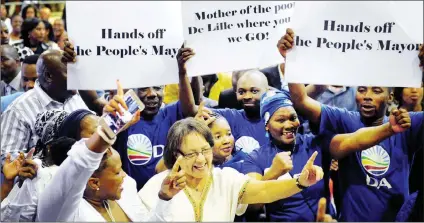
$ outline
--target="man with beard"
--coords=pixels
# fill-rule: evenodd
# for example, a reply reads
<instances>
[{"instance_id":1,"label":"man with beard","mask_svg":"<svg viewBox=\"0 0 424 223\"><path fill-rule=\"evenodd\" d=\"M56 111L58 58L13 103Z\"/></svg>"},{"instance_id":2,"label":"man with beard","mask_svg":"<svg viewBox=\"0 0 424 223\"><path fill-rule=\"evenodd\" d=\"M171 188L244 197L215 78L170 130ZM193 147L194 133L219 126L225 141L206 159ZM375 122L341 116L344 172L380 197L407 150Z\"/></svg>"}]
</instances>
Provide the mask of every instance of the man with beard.
<instances>
[{"instance_id":1,"label":"man with beard","mask_svg":"<svg viewBox=\"0 0 424 223\"><path fill-rule=\"evenodd\" d=\"M340 151L338 155L333 155L339 162L339 177L341 188L341 198L342 202L339 219L341 221L394 221L397 213L404 201L409 195L408 179L411 166L411 162L416 150L422 147L422 143L424 112L409 112L411 127L405 132L391 136L378 144L365 150L354 148L344 151ZM353 112L321 104L306 95L305 86L301 84L288 84L295 109L307 118L310 122L318 127L319 134L344 134L354 132L364 127L380 126L390 121L385 115L388 102L391 97L391 89L386 87L368 86L358 86L356 94L356 101L360 112ZM288 28L286 35L282 38L284 43L280 47L284 50L290 50L294 44L294 32ZM421 45L419 55L421 66L423 65L424 50ZM408 113L399 117L397 121L405 119Z\"/></svg>"},{"instance_id":2,"label":"man with beard","mask_svg":"<svg viewBox=\"0 0 424 223\"><path fill-rule=\"evenodd\" d=\"M26 151L34 147L38 139L34 129L34 125L37 114L44 111L54 109L61 109L70 112L80 109L89 109L76 91L67 91L67 71L66 62L75 60L68 54L62 54L62 52L55 50L49 50L41 54L36 65L36 70L39 77L35 84L34 88L28 91L15 100L2 115L1 130L1 157L3 161L6 153L11 153L14 158L20 151Z\"/></svg>"}]
</instances>

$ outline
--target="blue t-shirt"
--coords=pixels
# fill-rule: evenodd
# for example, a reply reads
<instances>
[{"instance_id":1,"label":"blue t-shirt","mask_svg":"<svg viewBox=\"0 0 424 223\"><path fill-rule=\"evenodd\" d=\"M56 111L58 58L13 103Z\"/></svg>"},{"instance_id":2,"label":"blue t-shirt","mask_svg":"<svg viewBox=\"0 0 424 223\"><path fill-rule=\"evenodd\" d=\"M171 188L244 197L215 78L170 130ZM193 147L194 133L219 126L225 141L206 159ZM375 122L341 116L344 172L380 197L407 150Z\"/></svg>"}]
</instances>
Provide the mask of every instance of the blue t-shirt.
<instances>
[{"instance_id":1,"label":"blue t-shirt","mask_svg":"<svg viewBox=\"0 0 424 223\"><path fill-rule=\"evenodd\" d=\"M238 171L239 172L241 172L244 161L246 159L247 155L247 154L241 151L237 152L236 152L231 159L224 163L220 165L219 165L215 167L221 168L221 169L225 167L229 167L234 169Z\"/></svg>"},{"instance_id":2,"label":"blue t-shirt","mask_svg":"<svg viewBox=\"0 0 424 223\"><path fill-rule=\"evenodd\" d=\"M342 200L339 221L394 221L397 213L409 193L409 185L408 181L412 157L415 152L421 145L421 139L423 132L422 128L424 113L422 112L409 113L411 118L411 126L407 131L395 135L366 150L360 151L352 154L339 161L339 173L341 200ZM322 105L320 125L320 134L325 134L326 130L337 134L352 133L365 126L361 121L360 113ZM385 117L383 123L388 122L388 117Z\"/></svg>"},{"instance_id":3,"label":"blue t-shirt","mask_svg":"<svg viewBox=\"0 0 424 223\"><path fill-rule=\"evenodd\" d=\"M271 222L278 221L284 221L293 222L297 221L312 222L316 220L316 215L318 206L318 202L321 197L325 197L329 200L329 171L331 160L328 149L329 141L320 136L315 136L311 134L303 135L297 133L295 147L292 153L293 169L287 174L280 177L279 179L289 179L299 176L307 161L314 152L318 150L318 154L313 165L321 166L324 172L324 179L320 181L316 184L292 196L266 205L267 214ZM255 150L245 159L242 172L245 174L252 173L258 173L262 175L271 167L274 158L276 154L283 151L279 149L272 143L268 143ZM332 216L334 216L334 210L328 201L327 209Z\"/></svg>"},{"instance_id":4,"label":"blue t-shirt","mask_svg":"<svg viewBox=\"0 0 424 223\"><path fill-rule=\"evenodd\" d=\"M256 120L249 120L246 115L244 110L226 109L215 109L213 111L221 115L227 119L231 128L235 141L235 152L237 152L241 149L247 154L254 150L258 148L262 145L268 143L268 138L264 135L266 134L264 122L260 119Z\"/></svg>"},{"instance_id":5,"label":"blue t-shirt","mask_svg":"<svg viewBox=\"0 0 424 223\"><path fill-rule=\"evenodd\" d=\"M175 122L183 118L180 102L176 102L165 107L160 110L153 120L147 121L142 119L137 123L118 135L117 143L115 145L121 157L123 170L137 182L137 189L140 190L144 185L155 173L155 168L157 163L163 155L164 149L166 142L168 131Z\"/></svg>"}]
</instances>

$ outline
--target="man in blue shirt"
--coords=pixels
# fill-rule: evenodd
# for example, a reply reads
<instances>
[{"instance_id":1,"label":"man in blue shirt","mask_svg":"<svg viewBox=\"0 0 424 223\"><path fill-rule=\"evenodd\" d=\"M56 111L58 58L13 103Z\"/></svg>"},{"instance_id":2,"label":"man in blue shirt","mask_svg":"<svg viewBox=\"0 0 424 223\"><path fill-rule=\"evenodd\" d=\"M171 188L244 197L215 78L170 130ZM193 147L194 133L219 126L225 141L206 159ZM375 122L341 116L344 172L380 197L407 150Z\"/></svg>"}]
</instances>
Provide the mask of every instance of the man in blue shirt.
<instances>
[{"instance_id":1,"label":"man in blue shirt","mask_svg":"<svg viewBox=\"0 0 424 223\"><path fill-rule=\"evenodd\" d=\"M412 158L416 150L421 147L421 139L423 132L423 122L424 116L423 112L409 112L411 127L407 131L394 135L367 149L360 148L360 145L336 154L335 158L339 160L339 172L342 202L339 219L341 221L394 221L396 215L404 201L409 195L408 177ZM318 126L319 134L342 134L354 132L363 127L381 126L389 121L385 114L390 96L391 89L385 87L375 87L359 86L356 93L356 100L359 111L353 112L323 105L307 96L304 85L300 84L289 84L290 93L296 110L307 118L311 124ZM293 46L294 32L289 28L280 47L286 51ZM409 114L405 113L398 120L406 119Z\"/></svg>"},{"instance_id":2,"label":"man in blue shirt","mask_svg":"<svg viewBox=\"0 0 424 223\"><path fill-rule=\"evenodd\" d=\"M161 108L163 97L163 86L157 86L141 88L137 90L138 95L146 108L142 111L140 121L127 129L127 130L119 134L114 147L120 154L124 171L130 176L136 180L137 184L137 189L140 190L143 186L155 173L155 168L159 160L162 158L169 128L177 121L186 117L193 116L197 113L190 113L185 105L190 104L194 104L194 100L190 82L185 72L180 72L179 77L179 101ZM179 65L182 66L190 57L184 56L180 50L177 56ZM190 91L191 97L186 96Z\"/></svg>"}]
</instances>

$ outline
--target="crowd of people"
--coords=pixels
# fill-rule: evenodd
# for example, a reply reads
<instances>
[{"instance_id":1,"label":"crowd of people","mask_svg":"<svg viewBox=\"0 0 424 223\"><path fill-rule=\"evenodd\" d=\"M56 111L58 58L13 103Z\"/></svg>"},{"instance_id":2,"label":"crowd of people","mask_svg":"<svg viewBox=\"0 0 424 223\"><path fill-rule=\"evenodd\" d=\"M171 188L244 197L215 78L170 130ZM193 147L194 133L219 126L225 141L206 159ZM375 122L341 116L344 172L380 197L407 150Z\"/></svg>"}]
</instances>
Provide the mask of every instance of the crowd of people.
<instances>
[{"instance_id":1,"label":"crowd of people","mask_svg":"<svg viewBox=\"0 0 424 223\"><path fill-rule=\"evenodd\" d=\"M18 14L8 17L2 4L1 21L1 155L2 169L1 192L1 222L18 221L90 221L94 222L165 221L185 222L218 221L235 222L266 221L304 222L359 221L423 221L423 148L424 144L423 81L420 88L396 88L380 86L328 86L287 83L285 79L285 62L262 69L250 69L188 78L185 63L195 56L194 49L182 47L177 56L179 84L134 89L144 106L118 135L111 135L100 122L102 116L122 114L128 107L123 99L126 89L117 80L117 88L103 91L87 90L83 91L67 90L67 64L79 61L68 38L63 19L49 20L49 10L28 5ZM283 62L294 46L295 30L287 29L277 44ZM418 55L421 69L424 64L424 48L421 44Z\"/></svg>"}]
</instances>

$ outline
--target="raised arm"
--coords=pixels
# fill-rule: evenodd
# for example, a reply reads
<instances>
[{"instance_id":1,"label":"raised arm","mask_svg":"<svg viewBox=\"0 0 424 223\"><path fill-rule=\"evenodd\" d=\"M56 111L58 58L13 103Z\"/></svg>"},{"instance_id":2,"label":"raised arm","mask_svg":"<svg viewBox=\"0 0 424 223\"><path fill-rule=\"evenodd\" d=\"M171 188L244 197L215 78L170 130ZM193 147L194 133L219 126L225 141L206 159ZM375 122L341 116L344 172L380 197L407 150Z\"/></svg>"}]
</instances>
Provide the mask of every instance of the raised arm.
<instances>
[{"instance_id":1,"label":"raised arm","mask_svg":"<svg viewBox=\"0 0 424 223\"><path fill-rule=\"evenodd\" d=\"M193 117L196 115L197 111L194 98L193 93L189 79L187 75L186 67L186 63L189 59L195 55L192 49L188 48L181 48L178 53L177 56L178 65L179 69L179 98L182 108L183 115L186 117Z\"/></svg>"},{"instance_id":2,"label":"raised arm","mask_svg":"<svg viewBox=\"0 0 424 223\"><path fill-rule=\"evenodd\" d=\"M80 141L74 144L68 154L68 158L61 164L56 173L39 198L38 209L38 220L51 222L54 221L72 221L82 199L86 186L88 180L99 166L103 156L106 151L114 142L116 137L111 139L106 133L100 125L97 130L89 139ZM113 113L120 112L119 104L126 109L128 108L123 100L123 90L118 83L118 88L117 97L115 97L105 106L109 111L113 109ZM139 118L138 114L135 118Z\"/></svg>"},{"instance_id":3,"label":"raised arm","mask_svg":"<svg viewBox=\"0 0 424 223\"><path fill-rule=\"evenodd\" d=\"M308 91L304 84L289 83L288 85L292 101L295 109L299 113L313 123L319 124L321 112L321 104L315 100L308 96L308 92L312 96L320 95L325 89L324 87L314 88L310 87L309 92ZM294 47L294 39L295 35L292 29L288 28L285 35L278 42L277 46L281 55L285 58L288 51Z\"/></svg>"},{"instance_id":4,"label":"raised arm","mask_svg":"<svg viewBox=\"0 0 424 223\"><path fill-rule=\"evenodd\" d=\"M333 137L330 144L330 151L332 156L337 159L340 159L345 157L351 153L362 150L367 149L379 143L384 140L393 135L407 130L411 125L411 120L407 111L403 109L398 110L393 110L391 113L389 122L379 126L373 127L362 128L353 133L345 134L339 134Z\"/></svg>"},{"instance_id":5,"label":"raised arm","mask_svg":"<svg viewBox=\"0 0 424 223\"><path fill-rule=\"evenodd\" d=\"M251 180L247 185L244 193L240 202L242 204L272 203L272 202L289 197L301 191L301 188L305 188L313 185L323 178L323 173L322 168L313 164L318 152L315 152L310 158L307 162L302 171L299 178L287 180L273 180L263 181Z\"/></svg>"},{"instance_id":6,"label":"raised arm","mask_svg":"<svg viewBox=\"0 0 424 223\"><path fill-rule=\"evenodd\" d=\"M103 107L107 104L106 100L98 96L97 92L93 90L80 90L79 93L81 97L87 106L90 110L94 111L100 116L102 115ZM74 50L74 46L68 41L66 43L65 41L65 46L63 52L62 60L65 64L70 63L74 63L76 60L76 54Z\"/></svg>"}]
</instances>

